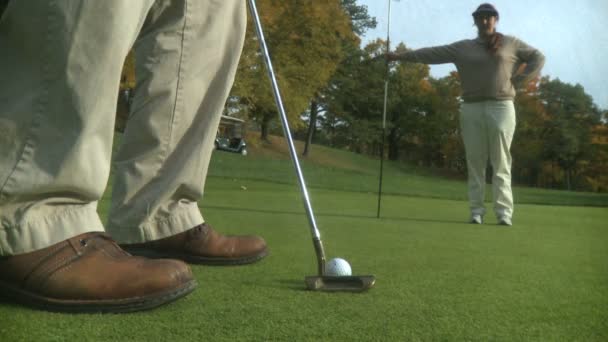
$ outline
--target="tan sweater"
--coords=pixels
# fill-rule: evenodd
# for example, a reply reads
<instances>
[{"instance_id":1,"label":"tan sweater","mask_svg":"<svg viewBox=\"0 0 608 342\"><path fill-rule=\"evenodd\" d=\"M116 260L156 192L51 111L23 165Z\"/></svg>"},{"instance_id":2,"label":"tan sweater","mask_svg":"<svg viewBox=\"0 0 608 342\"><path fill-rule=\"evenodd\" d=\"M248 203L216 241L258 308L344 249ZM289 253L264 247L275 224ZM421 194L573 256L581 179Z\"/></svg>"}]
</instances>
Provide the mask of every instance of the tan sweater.
<instances>
[{"instance_id":1,"label":"tan sweater","mask_svg":"<svg viewBox=\"0 0 608 342\"><path fill-rule=\"evenodd\" d=\"M480 38L469 40L462 40L448 45L418 49L400 54L400 59L406 61L432 64L455 63L461 80L464 102L473 102L492 99L499 100L512 100L515 96L514 83L526 82L537 76L544 64L544 54L515 37L504 35L502 46L494 56L487 50ZM527 64L522 74L513 79L514 74L523 62Z\"/></svg>"}]
</instances>

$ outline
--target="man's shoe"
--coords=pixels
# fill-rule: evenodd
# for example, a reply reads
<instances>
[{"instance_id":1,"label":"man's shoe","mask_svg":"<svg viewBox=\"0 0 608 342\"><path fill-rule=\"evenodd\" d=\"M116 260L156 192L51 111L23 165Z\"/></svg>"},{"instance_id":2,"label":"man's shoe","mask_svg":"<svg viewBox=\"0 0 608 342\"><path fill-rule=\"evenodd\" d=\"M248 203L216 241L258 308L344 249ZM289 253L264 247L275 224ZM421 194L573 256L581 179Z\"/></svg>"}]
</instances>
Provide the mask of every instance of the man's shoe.
<instances>
[{"instance_id":1,"label":"man's shoe","mask_svg":"<svg viewBox=\"0 0 608 342\"><path fill-rule=\"evenodd\" d=\"M473 214L469 222L472 224L482 224L483 222L482 216L477 214Z\"/></svg>"},{"instance_id":2,"label":"man's shoe","mask_svg":"<svg viewBox=\"0 0 608 342\"><path fill-rule=\"evenodd\" d=\"M214 231L209 224L202 224L179 234L161 239L139 244L129 244L121 245L124 249L135 255L140 255L155 258L176 258L193 264L216 265L239 265L252 263L260 260L268 254L266 242L261 237L253 236L226 236Z\"/></svg>"},{"instance_id":3,"label":"man's shoe","mask_svg":"<svg viewBox=\"0 0 608 342\"><path fill-rule=\"evenodd\" d=\"M511 218L506 216L503 216L498 219L498 225L507 226L512 226L512 222Z\"/></svg>"},{"instance_id":4,"label":"man's shoe","mask_svg":"<svg viewBox=\"0 0 608 342\"><path fill-rule=\"evenodd\" d=\"M153 260L133 256L124 251L107 235L98 232L82 234L43 249L28 253L4 257L0 257L0 293L21 303L51 311L78 312L126 312L150 309L175 300L188 294L195 289L196 283L188 265L178 260Z\"/></svg>"}]
</instances>

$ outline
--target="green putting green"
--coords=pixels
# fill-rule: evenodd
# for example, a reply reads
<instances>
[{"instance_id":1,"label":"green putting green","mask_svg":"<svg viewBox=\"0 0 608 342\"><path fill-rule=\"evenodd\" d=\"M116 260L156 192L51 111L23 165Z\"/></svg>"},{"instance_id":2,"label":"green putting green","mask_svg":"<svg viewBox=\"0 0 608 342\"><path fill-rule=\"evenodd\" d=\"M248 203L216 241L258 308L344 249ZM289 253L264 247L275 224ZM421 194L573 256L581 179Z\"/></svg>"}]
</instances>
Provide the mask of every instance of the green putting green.
<instances>
[{"instance_id":1,"label":"green putting green","mask_svg":"<svg viewBox=\"0 0 608 342\"><path fill-rule=\"evenodd\" d=\"M37 311L0 301L0 341L88 340L113 341L329 341L489 340L504 341L532 340L608 341L608 225L608 196L603 195L517 188L514 227L499 227L490 215L484 225L469 225L464 182L441 179L418 170L387 163L381 219L376 218L377 161L315 147L323 153L335 153L332 166L312 157L304 163L304 174L309 182L311 198L328 257L343 257L351 263L354 274L374 274L377 278L376 287L366 293L319 293L305 290L304 277L316 273L316 261L302 201L289 160L215 153L204 197L200 204L207 221L223 233L259 234L267 239L272 254L258 264L236 267L192 266L200 288L183 299L152 311L122 315L70 315ZM102 217L107 214L108 197L107 193L99 206Z\"/></svg>"}]
</instances>

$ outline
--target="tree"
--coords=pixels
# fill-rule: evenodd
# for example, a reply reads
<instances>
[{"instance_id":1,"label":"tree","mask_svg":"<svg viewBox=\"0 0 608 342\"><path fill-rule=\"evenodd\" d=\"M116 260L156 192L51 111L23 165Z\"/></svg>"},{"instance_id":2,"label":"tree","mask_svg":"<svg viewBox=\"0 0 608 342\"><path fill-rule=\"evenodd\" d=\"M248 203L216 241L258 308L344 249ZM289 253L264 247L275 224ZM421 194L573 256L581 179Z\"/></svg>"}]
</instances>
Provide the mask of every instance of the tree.
<instances>
[{"instance_id":1,"label":"tree","mask_svg":"<svg viewBox=\"0 0 608 342\"><path fill-rule=\"evenodd\" d=\"M424 164L428 166L435 166L453 171L462 172L466 169L466 162L464 148L460 134L459 123L459 116L461 89L459 76L457 72L452 72L449 75L439 79L430 79L431 84L433 91L431 96L430 111L426 119L424 120L422 129Z\"/></svg>"},{"instance_id":2,"label":"tree","mask_svg":"<svg viewBox=\"0 0 608 342\"><path fill-rule=\"evenodd\" d=\"M591 145L591 128L600 123L601 113L589 95L585 93L584 88L578 84L573 86L556 79L552 80L546 77L541 80L539 92L539 96L543 102L550 120L544 137L545 143L544 155L562 169L565 174L565 187L571 191L581 161L590 159Z\"/></svg>"},{"instance_id":3,"label":"tree","mask_svg":"<svg viewBox=\"0 0 608 342\"><path fill-rule=\"evenodd\" d=\"M370 16L367 10L367 6L361 5L357 5L356 0L341 0L341 5L344 11L348 14L351 30L353 34L345 37L341 42L343 51L345 55L341 63L338 66L336 71L326 86L319 90L311 101L308 113L308 129L304 149L302 155L307 157L317 125L317 120L320 112L325 112L327 108L325 98L327 93L339 83L341 78L349 72L345 70L353 66L352 59L358 57L355 52L359 49L360 39L357 37L364 34L367 29L376 27L376 19Z\"/></svg>"},{"instance_id":4,"label":"tree","mask_svg":"<svg viewBox=\"0 0 608 342\"><path fill-rule=\"evenodd\" d=\"M349 19L339 0L311 1L292 1L264 0L258 3L265 32L265 38L267 42L290 124L296 129L302 125L300 115L320 88L325 85L334 72L343 55L340 42L352 35ZM236 102L247 108L248 117L259 123L262 129L262 139L267 139L269 123L276 118L276 110L263 62L260 56L252 25L248 26L247 39L232 95Z\"/></svg>"},{"instance_id":5,"label":"tree","mask_svg":"<svg viewBox=\"0 0 608 342\"><path fill-rule=\"evenodd\" d=\"M326 89L324 98L327 108L325 115L328 119L325 123L333 126L325 128L331 129L334 146L344 146L352 150L360 152L373 151L375 146L379 144L378 136L381 123L382 113L385 67L383 61L375 61L371 59L382 51L383 41L379 40L370 43L362 49L352 46L347 49L347 57L338 69L330 85ZM363 127L369 128L364 131Z\"/></svg>"},{"instance_id":6,"label":"tree","mask_svg":"<svg viewBox=\"0 0 608 342\"><path fill-rule=\"evenodd\" d=\"M531 82L526 88L520 90L514 102L517 115L517 121L516 130L511 149L514 161L512 173L514 181L533 186L544 186L544 182L543 169L545 165L543 158L543 152L545 148L545 136L549 119L544 106L538 94L539 91L537 82Z\"/></svg>"},{"instance_id":7,"label":"tree","mask_svg":"<svg viewBox=\"0 0 608 342\"><path fill-rule=\"evenodd\" d=\"M608 125L604 119L600 123L592 128L592 144L591 157L586 166L582 172L587 187L585 190L600 192L608 192ZM606 115L608 111L604 111L602 115Z\"/></svg>"},{"instance_id":8,"label":"tree","mask_svg":"<svg viewBox=\"0 0 608 342\"><path fill-rule=\"evenodd\" d=\"M343 8L348 14L350 18L351 30L358 36L362 36L368 29L377 27L377 22L375 17L371 17L368 12L367 6L363 5L357 5L357 0L341 0L341 4Z\"/></svg>"},{"instance_id":9,"label":"tree","mask_svg":"<svg viewBox=\"0 0 608 342\"><path fill-rule=\"evenodd\" d=\"M423 124L423 120L431 113L430 98L433 92L429 79L429 67L423 64L402 62L397 64L390 76L390 99L387 111L387 118L390 122L388 137L388 159L393 160L399 159L401 150L406 151L405 158L415 158L416 148L423 133L419 130ZM406 46L402 43L394 49L398 52L406 50Z\"/></svg>"}]
</instances>

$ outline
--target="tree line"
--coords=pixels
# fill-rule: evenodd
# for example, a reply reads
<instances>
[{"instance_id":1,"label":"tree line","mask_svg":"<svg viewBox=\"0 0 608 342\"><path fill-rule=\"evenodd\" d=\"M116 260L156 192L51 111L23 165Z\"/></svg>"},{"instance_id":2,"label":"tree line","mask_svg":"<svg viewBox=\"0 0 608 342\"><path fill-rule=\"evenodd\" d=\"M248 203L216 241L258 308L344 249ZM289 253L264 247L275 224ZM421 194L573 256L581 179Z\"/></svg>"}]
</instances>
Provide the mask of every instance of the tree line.
<instances>
[{"instance_id":1,"label":"tree line","mask_svg":"<svg viewBox=\"0 0 608 342\"><path fill-rule=\"evenodd\" d=\"M384 60L373 58L386 51L386 42L380 39L361 46L361 38L367 30L376 26L376 20L355 0L284 1L276 0L258 0L257 5L292 131L296 137L305 141L304 157L310 152L312 142L378 157L381 150L386 151L385 159L402 161L461 175L466 173L465 153L459 133L460 86L458 74L454 72L442 78L435 78L430 75L428 66L414 63L395 63L387 70ZM572 190L608 192L608 111L599 109L581 85L568 84L547 74L518 91L515 103L517 114L517 128L512 146L514 183L530 186ZM281 134L280 123L253 26L250 21L244 48L234 86L226 105L226 114L242 118L259 128L261 141L268 140L269 134ZM386 125L386 142L382 150L382 117L385 78L389 80ZM403 50L407 48L402 42L396 49Z\"/></svg>"}]
</instances>

